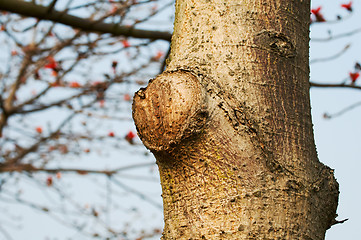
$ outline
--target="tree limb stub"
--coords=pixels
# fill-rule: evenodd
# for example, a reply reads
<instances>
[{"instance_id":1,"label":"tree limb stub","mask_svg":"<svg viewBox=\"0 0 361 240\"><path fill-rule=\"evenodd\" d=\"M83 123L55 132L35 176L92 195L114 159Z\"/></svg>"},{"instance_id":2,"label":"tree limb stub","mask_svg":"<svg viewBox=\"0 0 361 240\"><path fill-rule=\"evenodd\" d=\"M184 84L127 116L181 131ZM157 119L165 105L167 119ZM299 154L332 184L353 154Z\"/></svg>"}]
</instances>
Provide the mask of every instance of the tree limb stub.
<instances>
[{"instance_id":1,"label":"tree limb stub","mask_svg":"<svg viewBox=\"0 0 361 240\"><path fill-rule=\"evenodd\" d=\"M93 21L86 19L70 15L59 11L53 10L49 13L49 8L44 6L38 5L28 2L16 0L9 1L0 1L0 10L7 11L15 13L29 17L33 17L37 18L41 20L48 20L59 23L86 31L90 32L109 33L115 36L122 36L146 39L159 40L163 40L170 41L171 37L171 33L167 32L144 30L139 29L135 29L131 26L121 26L117 24L110 24L102 22Z\"/></svg>"},{"instance_id":2,"label":"tree limb stub","mask_svg":"<svg viewBox=\"0 0 361 240\"><path fill-rule=\"evenodd\" d=\"M133 105L133 117L135 121L139 135L145 146L154 152L165 151L170 151L178 145L182 140L193 136L200 132L202 128L207 121L209 113L207 107L206 95L198 80L197 76L189 72L182 70L163 73L151 81L147 87L139 90L135 95Z\"/></svg>"}]
</instances>

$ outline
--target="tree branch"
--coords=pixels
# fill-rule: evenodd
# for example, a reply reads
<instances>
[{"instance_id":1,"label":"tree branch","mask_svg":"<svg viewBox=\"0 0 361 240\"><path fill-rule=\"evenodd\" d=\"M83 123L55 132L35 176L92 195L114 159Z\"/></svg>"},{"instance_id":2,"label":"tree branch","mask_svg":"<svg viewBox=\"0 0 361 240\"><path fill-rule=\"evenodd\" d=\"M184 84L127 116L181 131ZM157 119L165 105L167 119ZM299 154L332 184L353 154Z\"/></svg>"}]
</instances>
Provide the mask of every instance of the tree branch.
<instances>
[{"instance_id":1,"label":"tree branch","mask_svg":"<svg viewBox=\"0 0 361 240\"><path fill-rule=\"evenodd\" d=\"M65 103L70 102L70 100L78 98L88 93L89 91L90 90L85 90L85 91L74 95L69 97L65 99L60 100L56 102L51 103L47 105L39 105L30 109L26 110L22 108L18 108L13 110L11 113L12 114L26 114L35 112L43 110L56 106L60 106Z\"/></svg>"},{"instance_id":2,"label":"tree branch","mask_svg":"<svg viewBox=\"0 0 361 240\"><path fill-rule=\"evenodd\" d=\"M132 193L139 197L141 199L148 202L149 203L155 207L161 210L163 209L163 206L157 202L147 196L141 192L136 190L135 189L128 186L122 183L116 179L111 177L110 178L110 179L113 183L122 188L128 192Z\"/></svg>"},{"instance_id":3,"label":"tree branch","mask_svg":"<svg viewBox=\"0 0 361 240\"><path fill-rule=\"evenodd\" d=\"M334 84L320 83L310 82L310 86L313 87L317 87L332 88L332 87L335 88L348 88L357 89L361 90L361 86L352 85L348 84L349 85L341 84Z\"/></svg>"},{"instance_id":4,"label":"tree branch","mask_svg":"<svg viewBox=\"0 0 361 240\"><path fill-rule=\"evenodd\" d=\"M50 13L52 12L54 8L57 1L58 0L54 0L48 5L47 9L48 8L47 12Z\"/></svg>"},{"instance_id":5,"label":"tree branch","mask_svg":"<svg viewBox=\"0 0 361 240\"><path fill-rule=\"evenodd\" d=\"M0 224L0 231L4 237L8 240L13 240L13 239L10 235L5 229L6 228L3 228Z\"/></svg>"},{"instance_id":6,"label":"tree branch","mask_svg":"<svg viewBox=\"0 0 361 240\"><path fill-rule=\"evenodd\" d=\"M326 38L311 38L311 41L314 42L325 42L342 38L354 35L355 34L357 34L361 32L361 28L356 28L358 29L355 29L351 31L343 33L336 35L332 35Z\"/></svg>"},{"instance_id":7,"label":"tree branch","mask_svg":"<svg viewBox=\"0 0 361 240\"><path fill-rule=\"evenodd\" d=\"M138 38L157 40L163 40L170 41L171 37L171 33L168 32L154 31L135 29L131 26L120 26L117 24L110 24L102 22L93 21L86 19L81 18L58 11L53 9L49 14L49 7L33 4L32 3L18 0L4 0L0 2L0 9L6 11L23 15L29 17L34 17L40 20L48 20L70 26L71 27L80 29L84 31L90 32L109 33L115 36L124 36Z\"/></svg>"},{"instance_id":8,"label":"tree branch","mask_svg":"<svg viewBox=\"0 0 361 240\"><path fill-rule=\"evenodd\" d=\"M337 117L342 115L349 111L353 110L355 108L360 106L361 104L361 102L357 102L333 114L324 113L323 117L326 119L329 119Z\"/></svg>"},{"instance_id":9,"label":"tree branch","mask_svg":"<svg viewBox=\"0 0 361 240\"><path fill-rule=\"evenodd\" d=\"M327 57L323 58L319 58L313 59L310 60L310 64L317 63L317 62L321 62L330 61L336 59L346 52L349 48L350 48L351 44L347 44L342 50L332 56Z\"/></svg>"},{"instance_id":10,"label":"tree branch","mask_svg":"<svg viewBox=\"0 0 361 240\"><path fill-rule=\"evenodd\" d=\"M13 164L9 165L5 163L6 164L0 164L0 172L33 172L31 173L38 172L43 172L50 173L54 174L59 172L66 173L77 173L81 175L90 174L102 174L110 176L120 172L123 171L131 169L143 167L152 166L156 163L152 162L146 162L144 163L134 164L117 168L116 168L112 170L93 170L89 169L71 168L50 168L36 167L31 164Z\"/></svg>"},{"instance_id":11,"label":"tree branch","mask_svg":"<svg viewBox=\"0 0 361 240\"><path fill-rule=\"evenodd\" d=\"M19 163L21 159L31 152L35 152L40 146L43 143L50 139L51 139L57 135L65 124L67 124L76 114L77 113L73 113L65 119L58 127L58 128L47 137L43 137L41 138L35 143L28 148L27 149L23 149L16 157L6 160L6 164L10 166L10 165Z\"/></svg>"}]
</instances>

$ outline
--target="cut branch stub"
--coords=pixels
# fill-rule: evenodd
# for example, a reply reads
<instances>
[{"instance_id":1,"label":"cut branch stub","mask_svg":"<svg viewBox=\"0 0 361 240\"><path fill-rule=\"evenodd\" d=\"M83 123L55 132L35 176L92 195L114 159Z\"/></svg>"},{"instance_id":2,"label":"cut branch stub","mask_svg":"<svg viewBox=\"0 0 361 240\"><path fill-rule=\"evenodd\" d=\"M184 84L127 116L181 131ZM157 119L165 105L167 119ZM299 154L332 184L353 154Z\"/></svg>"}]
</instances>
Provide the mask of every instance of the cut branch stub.
<instances>
[{"instance_id":1,"label":"cut branch stub","mask_svg":"<svg viewBox=\"0 0 361 240\"><path fill-rule=\"evenodd\" d=\"M154 152L165 151L170 151L178 146L184 140L194 136L201 131L208 118L206 95L198 79L198 77L187 71L179 70L172 72L165 72L150 81L148 86L136 92L134 97L133 106L133 118L135 122L139 136L147 148Z\"/></svg>"}]
</instances>

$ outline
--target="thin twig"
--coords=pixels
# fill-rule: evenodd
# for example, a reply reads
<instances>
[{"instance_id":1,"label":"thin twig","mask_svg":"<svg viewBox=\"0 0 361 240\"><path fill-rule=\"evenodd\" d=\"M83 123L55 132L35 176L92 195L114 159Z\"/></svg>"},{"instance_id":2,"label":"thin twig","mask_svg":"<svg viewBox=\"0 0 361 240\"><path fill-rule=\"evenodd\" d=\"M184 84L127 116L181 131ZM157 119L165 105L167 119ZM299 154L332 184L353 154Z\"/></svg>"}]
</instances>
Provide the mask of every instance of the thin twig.
<instances>
[{"instance_id":1,"label":"thin twig","mask_svg":"<svg viewBox=\"0 0 361 240\"><path fill-rule=\"evenodd\" d=\"M162 210L163 209L162 205L156 202L144 194L122 183L116 179L112 177L110 178L112 181L114 183L125 190L136 195L137 196L141 199L146 201L157 208Z\"/></svg>"},{"instance_id":2,"label":"thin twig","mask_svg":"<svg viewBox=\"0 0 361 240\"><path fill-rule=\"evenodd\" d=\"M155 165L154 164L153 162L148 162L144 163L134 164L127 166L120 167L112 170L94 170L90 169L70 168L50 168L36 167L31 164L23 164L9 165L5 163L6 164L0 164L0 172L43 172L52 173L54 174L59 172L66 173L77 173L82 175L83 174L101 174L108 175L110 176L123 171L136 168L151 166Z\"/></svg>"},{"instance_id":3,"label":"thin twig","mask_svg":"<svg viewBox=\"0 0 361 240\"><path fill-rule=\"evenodd\" d=\"M8 240L13 240L13 239L7 231L0 225L0 231L4 237Z\"/></svg>"},{"instance_id":4,"label":"thin twig","mask_svg":"<svg viewBox=\"0 0 361 240\"><path fill-rule=\"evenodd\" d=\"M32 152L34 152L39 148L42 143L47 141L48 140L53 138L57 135L58 135L60 131L64 126L66 124L74 117L76 116L76 112L74 112L65 119L58 127L54 132L49 135L50 136L40 138L38 141L28 148L25 149L19 153L16 157L9 159L6 161L6 165L11 165L17 163L24 157L28 154Z\"/></svg>"},{"instance_id":5,"label":"thin twig","mask_svg":"<svg viewBox=\"0 0 361 240\"><path fill-rule=\"evenodd\" d=\"M311 41L314 42L325 42L334 40L342 38L351 36L361 32L361 28L356 28L358 29L355 29L351 31L344 33L339 34L337 35L333 35L332 37L332 35L327 38L311 38Z\"/></svg>"},{"instance_id":6,"label":"thin twig","mask_svg":"<svg viewBox=\"0 0 361 240\"><path fill-rule=\"evenodd\" d=\"M346 52L349 48L350 48L351 44L347 44L341 51L329 57L314 59L310 60L309 64L310 63L311 64L315 63L320 62L330 61L336 59Z\"/></svg>"},{"instance_id":7,"label":"thin twig","mask_svg":"<svg viewBox=\"0 0 361 240\"><path fill-rule=\"evenodd\" d=\"M324 83L320 83L310 82L310 86L313 87L331 88L345 88L356 89L361 90L361 86L354 85L348 84L349 85L344 84L340 83L342 84L336 84Z\"/></svg>"},{"instance_id":8,"label":"thin twig","mask_svg":"<svg viewBox=\"0 0 361 240\"><path fill-rule=\"evenodd\" d=\"M358 107L361 106L361 101L359 102L357 102L341 110L340 111L333 114L324 113L324 117L325 119L329 119L334 118L340 116L349 111L353 110L353 109Z\"/></svg>"}]
</instances>

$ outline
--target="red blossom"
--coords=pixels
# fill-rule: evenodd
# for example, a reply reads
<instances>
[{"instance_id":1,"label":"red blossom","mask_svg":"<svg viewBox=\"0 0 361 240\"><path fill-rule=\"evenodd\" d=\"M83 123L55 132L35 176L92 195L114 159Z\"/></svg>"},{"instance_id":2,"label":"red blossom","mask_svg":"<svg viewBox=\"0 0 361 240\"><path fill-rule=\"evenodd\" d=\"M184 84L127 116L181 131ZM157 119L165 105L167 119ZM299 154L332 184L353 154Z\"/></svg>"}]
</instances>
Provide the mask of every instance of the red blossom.
<instances>
[{"instance_id":1,"label":"red blossom","mask_svg":"<svg viewBox=\"0 0 361 240\"><path fill-rule=\"evenodd\" d=\"M102 98L99 102L99 105L102 109L105 105L105 100L103 99Z\"/></svg>"},{"instance_id":2,"label":"red blossom","mask_svg":"<svg viewBox=\"0 0 361 240\"><path fill-rule=\"evenodd\" d=\"M156 4L154 4L151 9L154 14L156 12L158 8L158 5Z\"/></svg>"},{"instance_id":3,"label":"red blossom","mask_svg":"<svg viewBox=\"0 0 361 240\"><path fill-rule=\"evenodd\" d=\"M130 47L130 45L129 41L125 39L125 40L120 41L122 42L122 43L125 48Z\"/></svg>"},{"instance_id":4,"label":"red blossom","mask_svg":"<svg viewBox=\"0 0 361 240\"><path fill-rule=\"evenodd\" d=\"M311 13L315 15L319 14L321 9L321 6L315 9L311 9Z\"/></svg>"},{"instance_id":5,"label":"red blossom","mask_svg":"<svg viewBox=\"0 0 361 240\"><path fill-rule=\"evenodd\" d=\"M65 145L60 145L62 146L58 146L60 147L58 148L61 154L67 154L69 151L68 147Z\"/></svg>"},{"instance_id":6,"label":"red blossom","mask_svg":"<svg viewBox=\"0 0 361 240\"><path fill-rule=\"evenodd\" d=\"M136 134L131 131L129 131L125 137L125 140L129 142L131 144L135 143L133 141L134 137L135 139Z\"/></svg>"},{"instance_id":7,"label":"red blossom","mask_svg":"<svg viewBox=\"0 0 361 240\"><path fill-rule=\"evenodd\" d=\"M112 131L108 133L109 138L110 137L114 137L115 135L113 131Z\"/></svg>"},{"instance_id":8,"label":"red blossom","mask_svg":"<svg viewBox=\"0 0 361 240\"><path fill-rule=\"evenodd\" d=\"M53 69L54 71L56 70L58 65L54 58L51 56L50 55L47 59L47 63L44 67L44 68Z\"/></svg>"},{"instance_id":9,"label":"red blossom","mask_svg":"<svg viewBox=\"0 0 361 240\"><path fill-rule=\"evenodd\" d=\"M131 101L131 96L128 94L124 94L124 100L127 101Z\"/></svg>"},{"instance_id":10,"label":"red blossom","mask_svg":"<svg viewBox=\"0 0 361 240\"><path fill-rule=\"evenodd\" d=\"M60 83L56 81L56 82L51 83L50 86L53 87L58 87L62 85Z\"/></svg>"},{"instance_id":11,"label":"red blossom","mask_svg":"<svg viewBox=\"0 0 361 240\"><path fill-rule=\"evenodd\" d=\"M311 13L315 15L316 21L317 22L324 22L326 21L324 17L323 16L320 11L321 11L321 6L315 9L311 9Z\"/></svg>"},{"instance_id":12,"label":"red blossom","mask_svg":"<svg viewBox=\"0 0 361 240\"><path fill-rule=\"evenodd\" d=\"M42 127L39 126L35 128L36 132L40 134L44 131L43 130Z\"/></svg>"},{"instance_id":13,"label":"red blossom","mask_svg":"<svg viewBox=\"0 0 361 240\"><path fill-rule=\"evenodd\" d=\"M56 77L58 74L57 70L53 70L51 73L52 76Z\"/></svg>"},{"instance_id":14,"label":"red blossom","mask_svg":"<svg viewBox=\"0 0 361 240\"><path fill-rule=\"evenodd\" d=\"M352 73L351 71L349 74L349 75L352 82L353 83L355 83L358 78L360 75L360 73L356 72Z\"/></svg>"},{"instance_id":15,"label":"red blossom","mask_svg":"<svg viewBox=\"0 0 361 240\"><path fill-rule=\"evenodd\" d=\"M98 87L96 86L101 85L105 82L101 81L96 81L92 83L92 86Z\"/></svg>"},{"instance_id":16,"label":"red blossom","mask_svg":"<svg viewBox=\"0 0 361 240\"><path fill-rule=\"evenodd\" d=\"M56 147L54 146L49 146L48 151L50 152L56 150Z\"/></svg>"},{"instance_id":17,"label":"red blossom","mask_svg":"<svg viewBox=\"0 0 361 240\"><path fill-rule=\"evenodd\" d=\"M74 81L72 82L70 82L69 86L72 88L78 88L82 86L78 83L79 82Z\"/></svg>"},{"instance_id":18,"label":"red blossom","mask_svg":"<svg viewBox=\"0 0 361 240\"><path fill-rule=\"evenodd\" d=\"M163 58L163 54L164 55L162 51L158 51L157 54L152 58L156 61L157 61L161 59L162 56Z\"/></svg>"},{"instance_id":19,"label":"red blossom","mask_svg":"<svg viewBox=\"0 0 361 240\"><path fill-rule=\"evenodd\" d=\"M118 7L114 4L112 4L112 7L110 11L110 14L114 14L118 11Z\"/></svg>"},{"instance_id":20,"label":"red blossom","mask_svg":"<svg viewBox=\"0 0 361 240\"><path fill-rule=\"evenodd\" d=\"M353 8L352 10L352 1L348 2L350 3L345 4L341 4L341 7L346 9L347 11L352 12Z\"/></svg>"},{"instance_id":21,"label":"red blossom","mask_svg":"<svg viewBox=\"0 0 361 240\"><path fill-rule=\"evenodd\" d=\"M52 176L48 176L46 180L47 187L48 185L49 187L52 186L53 182L53 180Z\"/></svg>"}]
</instances>

